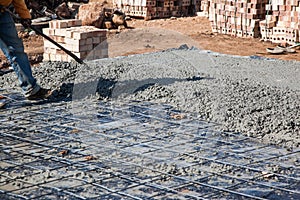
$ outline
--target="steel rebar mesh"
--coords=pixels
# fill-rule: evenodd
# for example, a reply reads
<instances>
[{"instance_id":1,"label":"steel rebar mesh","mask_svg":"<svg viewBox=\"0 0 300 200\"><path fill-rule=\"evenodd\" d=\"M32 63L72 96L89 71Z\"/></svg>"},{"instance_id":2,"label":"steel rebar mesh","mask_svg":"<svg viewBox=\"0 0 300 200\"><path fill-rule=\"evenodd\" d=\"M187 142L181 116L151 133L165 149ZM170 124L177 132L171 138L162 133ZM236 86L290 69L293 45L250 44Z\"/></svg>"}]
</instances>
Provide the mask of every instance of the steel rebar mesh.
<instances>
[{"instance_id":1,"label":"steel rebar mesh","mask_svg":"<svg viewBox=\"0 0 300 200\"><path fill-rule=\"evenodd\" d=\"M99 102L90 107L82 106L82 102L77 103L81 109L71 110L68 102L60 102L37 105L28 105L21 101L16 101L7 109L0 112L1 155L0 166L0 199L7 199L159 199L217 199L221 197L231 199L300 199L299 159L300 151L296 150L292 152L281 148L259 143L252 138L236 133L228 133L215 130L216 124L199 120L194 114L179 112L170 106L145 102Z\"/></svg>"}]
</instances>

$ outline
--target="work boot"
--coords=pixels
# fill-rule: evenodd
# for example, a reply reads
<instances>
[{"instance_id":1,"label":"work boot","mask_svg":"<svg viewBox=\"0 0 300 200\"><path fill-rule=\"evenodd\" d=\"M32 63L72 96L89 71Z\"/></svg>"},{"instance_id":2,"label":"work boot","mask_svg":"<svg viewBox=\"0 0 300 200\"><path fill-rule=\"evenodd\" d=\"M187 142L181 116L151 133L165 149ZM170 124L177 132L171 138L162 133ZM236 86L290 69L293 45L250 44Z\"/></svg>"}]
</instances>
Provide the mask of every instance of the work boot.
<instances>
[{"instance_id":1,"label":"work boot","mask_svg":"<svg viewBox=\"0 0 300 200\"><path fill-rule=\"evenodd\" d=\"M39 88L41 89L36 93L26 98L29 100L40 100L47 99L51 96L52 92L50 89Z\"/></svg>"},{"instance_id":2,"label":"work boot","mask_svg":"<svg viewBox=\"0 0 300 200\"><path fill-rule=\"evenodd\" d=\"M0 109L2 109L7 103L7 98L1 95L0 96Z\"/></svg>"}]
</instances>

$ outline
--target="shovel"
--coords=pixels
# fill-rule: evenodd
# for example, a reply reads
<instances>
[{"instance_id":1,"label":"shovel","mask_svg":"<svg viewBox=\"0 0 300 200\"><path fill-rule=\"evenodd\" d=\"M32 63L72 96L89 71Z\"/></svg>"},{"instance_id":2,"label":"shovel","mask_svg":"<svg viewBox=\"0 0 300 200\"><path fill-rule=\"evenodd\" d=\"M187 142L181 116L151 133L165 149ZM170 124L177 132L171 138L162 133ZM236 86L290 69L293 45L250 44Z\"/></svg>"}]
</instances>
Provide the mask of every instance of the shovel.
<instances>
[{"instance_id":1,"label":"shovel","mask_svg":"<svg viewBox=\"0 0 300 200\"><path fill-rule=\"evenodd\" d=\"M286 47L279 45L276 47L283 50L288 53L295 53L296 51L296 50L292 48L299 46L300 46L300 43L297 43L294 45Z\"/></svg>"},{"instance_id":2,"label":"shovel","mask_svg":"<svg viewBox=\"0 0 300 200\"><path fill-rule=\"evenodd\" d=\"M73 58L74 60L80 64L84 64L83 60L78 57L70 51L65 48L61 45L48 36L44 34L39 30L34 27L35 26L30 25L30 28L38 34L42 36L43 37L48 40L62 50L67 54ZM10 13L15 19L22 20L21 18L16 15L7 8L4 7L4 10Z\"/></svg>"}]
</instances>

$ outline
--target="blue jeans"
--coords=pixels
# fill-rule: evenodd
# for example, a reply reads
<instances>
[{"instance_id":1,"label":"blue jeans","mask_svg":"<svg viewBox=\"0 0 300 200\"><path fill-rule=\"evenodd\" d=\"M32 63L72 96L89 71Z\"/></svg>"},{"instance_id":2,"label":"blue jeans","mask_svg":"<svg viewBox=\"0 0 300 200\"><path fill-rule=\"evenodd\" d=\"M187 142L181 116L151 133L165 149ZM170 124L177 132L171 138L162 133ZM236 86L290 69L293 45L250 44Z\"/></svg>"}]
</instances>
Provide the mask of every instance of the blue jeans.
<instances>
[{"instance_id":1,"label":"blue jeans","mask_svg":"<svg viewBox=\"0 0 300 200\"><path fill-rule=\"evenodd\" d=\"M6 56L14 70L18 78L21 87L23 91L24 96L27 97L36 93L40 88L40 87L37 83L35 78L33 77L31 67L27 55L24 51L24 48L22 40L18 36L16 28L13 20L11 16L8 12L0 12L0 47L4 54Z\"/></svg>"}]
</instances>

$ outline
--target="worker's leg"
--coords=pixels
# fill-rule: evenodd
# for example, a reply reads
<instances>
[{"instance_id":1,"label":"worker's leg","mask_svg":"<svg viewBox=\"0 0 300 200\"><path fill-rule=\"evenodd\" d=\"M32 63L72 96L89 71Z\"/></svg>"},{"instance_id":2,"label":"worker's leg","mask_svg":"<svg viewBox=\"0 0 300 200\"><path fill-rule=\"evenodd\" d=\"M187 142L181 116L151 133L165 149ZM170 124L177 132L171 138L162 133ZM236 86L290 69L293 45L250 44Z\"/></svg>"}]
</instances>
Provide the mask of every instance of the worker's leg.
<instances>
[{"instance_id":1,"label":"worker's leg","mask_svg":"<svg viewBox=\"0 0 300 200\"><path fill-rule=\"evenodd\" d=\"M24 94L26 97L36 93L40 88L35 79L32 75L31 67L27 56L25 52L24 53L24 48L22 40L18 37L16 29L12 18L9 13L5 12L0 14L0 39L2 40L0 43L0 47L10 62L13 68L16 73L22 89Z\"/></svg>"}]
</instances>

